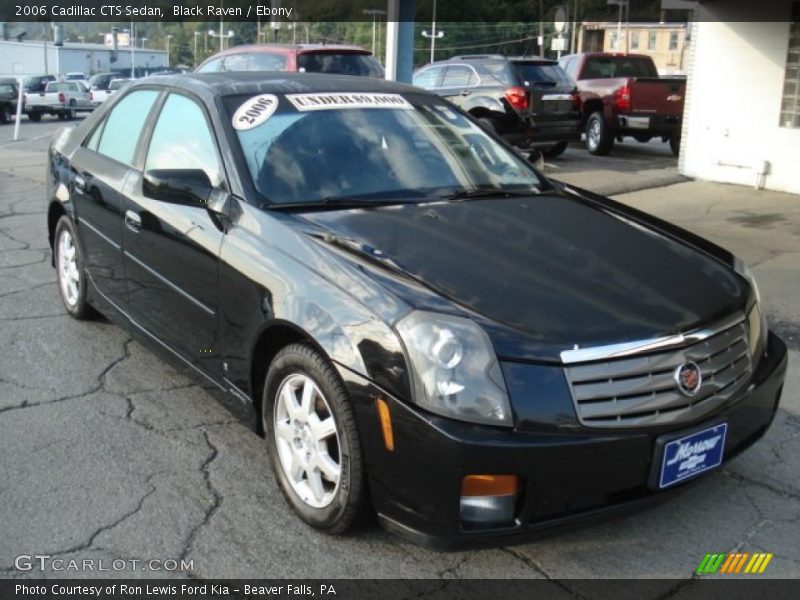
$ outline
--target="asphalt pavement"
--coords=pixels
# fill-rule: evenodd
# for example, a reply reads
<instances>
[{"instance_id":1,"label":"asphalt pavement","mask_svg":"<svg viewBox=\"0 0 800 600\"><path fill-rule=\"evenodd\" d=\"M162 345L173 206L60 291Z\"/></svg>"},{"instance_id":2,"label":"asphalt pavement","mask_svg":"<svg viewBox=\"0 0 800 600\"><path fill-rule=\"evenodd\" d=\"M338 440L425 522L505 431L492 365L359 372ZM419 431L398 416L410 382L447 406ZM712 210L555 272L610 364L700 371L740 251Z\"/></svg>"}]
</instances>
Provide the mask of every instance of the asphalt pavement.
<instances>
[{"instance_id":1,"label":"asphalt pavement","mask_svg":"<svg viewBox=\"0 0 800 600\"><path fill-rule=\"evenodd\" d=\"M775 424L758 444L669 503L643 513L548 537L538 542L511 548L457 553L434 553L404 542L374 526L337 539L311 530L292 515L273 481L262 442L242 415L232 413L198 384L153 355L121 329L101 320L84 324L67 317L59 298L46 239L44 185L47 140L61 122L46 118L39 124L22 123L23 142L9 142L14 127L0 126L0 470L0 577L92 577L100 573L14 568L19 555L48 555L62 559L192 561L191 570L144 572L139 564L100 575L125 577L416 578L690 578L706 552L773 552L775 556L763 577L799 577L800 573L800 272L800 197L699 182L660 184L676 163L665 146L622 144L619 155L596 160L577 146L547 165L549 174L594 189L638 187L652 170L649 189L616 197L711 238L739 254L756 269L767 303L771 324L791 344L789 379ZM650 598L668 597L693 581L653 581ZM591 594L591 581L564 582L564 597Z\"/></svg>"}]
</instances>

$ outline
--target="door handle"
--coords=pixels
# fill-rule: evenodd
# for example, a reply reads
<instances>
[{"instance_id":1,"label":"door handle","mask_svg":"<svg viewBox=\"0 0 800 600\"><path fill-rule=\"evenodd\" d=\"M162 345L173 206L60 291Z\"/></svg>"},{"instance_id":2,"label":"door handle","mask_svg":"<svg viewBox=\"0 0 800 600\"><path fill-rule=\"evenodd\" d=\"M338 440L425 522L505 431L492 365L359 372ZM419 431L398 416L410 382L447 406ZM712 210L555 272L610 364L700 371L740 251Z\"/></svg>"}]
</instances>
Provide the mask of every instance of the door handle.
<instances>
[{"instance_id":1,"label":"door handle","mask_svg":"<svg viewBox=\"0 0 800 600\"><path fill-rule=\"evenodd\" d=\"M471 91L469 90L462 90L460 93L461 96L467 96L471 94Z\"/></svg>"},{"instance_id":2,"label":"door handle","mask_svg":"<svg viewBox=\"0 0 800 600\"><path fill-rule=\"evenodd\" d=\"M131 210L127 210L124 217L124 222L126 227L133 232L138 233L141 229L142 222L141 218L139 214Z\"/></svg>"}]
</instances>

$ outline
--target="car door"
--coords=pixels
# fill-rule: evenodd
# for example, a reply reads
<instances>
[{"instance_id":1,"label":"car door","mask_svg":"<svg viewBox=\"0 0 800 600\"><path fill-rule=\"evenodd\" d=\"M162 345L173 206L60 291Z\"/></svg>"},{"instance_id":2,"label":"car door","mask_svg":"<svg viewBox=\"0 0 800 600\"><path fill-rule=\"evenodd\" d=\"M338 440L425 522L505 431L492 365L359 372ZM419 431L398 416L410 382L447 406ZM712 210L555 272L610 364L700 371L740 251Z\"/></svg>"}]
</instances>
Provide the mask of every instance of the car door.
<instances>
[{"instance_id":1,"label":"car door","mask_svg":"<svg viewBox=\"0 0 800 600\"><path fill-rule=\"evenodd\" d=\"M144 153L143 168L132 173L125 186L126 200L123 233L123 243L128 284L130 313L133 321L202 372L213 378L221 374L218 351L218 258L223 236L220 224L207 210L202 201L191 200L180 189L162 184L171 177L186 183L186 189L199 179L205 179L206 192L227 186L213 129L203 106L187 95L172 92L164 99Z\"/></svg>"},{"instance_id":2,"label":"car door","mask_svg":"<svg viewBox=\"0 0 800 600\"><path fill-rule=\"evenodd\" d=\"M479 82L479 78L475 70L470 65L448 65L444 73L440 86L436 91L439 95L446 98L455 104L464 107L469 101L471 95Z\"/></svg>"},{"instance_id":3,"label":"car door","mask_svg":"<svg viewBox=\"0 0 800 600\"><path fill-rule=\"evenodd\" d=\"M123 313L127 312L127 286L125 282L122 249L122 218L125 202L121 192L132 168L141 132L158 96L155 90L135 90L123 97L104 119L100 121L76 150L72 158L73 178L71 197L77 218L76 224L83 249L85 265L95 290L100 292L101 298Z\"/></svg>"}]
</instances>

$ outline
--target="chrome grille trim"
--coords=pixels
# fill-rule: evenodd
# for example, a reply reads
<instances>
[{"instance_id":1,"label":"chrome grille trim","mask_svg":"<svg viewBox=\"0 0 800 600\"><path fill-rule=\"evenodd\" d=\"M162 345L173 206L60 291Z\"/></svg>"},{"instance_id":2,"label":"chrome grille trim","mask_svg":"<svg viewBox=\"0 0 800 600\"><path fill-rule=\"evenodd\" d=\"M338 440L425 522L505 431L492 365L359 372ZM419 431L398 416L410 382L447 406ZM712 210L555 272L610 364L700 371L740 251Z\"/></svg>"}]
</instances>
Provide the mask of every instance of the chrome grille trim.
<instances>
[{"instance_id":1,"label":"chrome grille trim","mask_svg":"<svg viewBox=\"0 0 800 600\"><path fill-rule=\"evenodd\" d=\"M642 353L683 346L685 344L703 340L716 334L723 330L733 326L744 320L744 316L739 313L712 326L702 328L686 333L639 341L628 342L617 344L584 348L579 348L576 344L575 348L561 351L560 356L562 363L567 364L607 359L642 354Z\"/></svg>"},{"instance_id":2,"label":"chrome grille trim","mask_svg":"<svg viewBox=\"0 0 800 600\"><path fill-rule=\"evenodd\" d=\"M681 347L655 345L656 350L648 343L639 343L637 347L648 349L639 354L606 354L604 359L565 365L565 373L579 420L585 427L614 428L652 426L684 422L698 418L714 410L728 401L747 384L752 370L747 323L741 314L734 319L727 319L711 327L680 336L672 336L673 341L679 337L684 340ZM686 396L678 389L674 376L677 369L689 360L696 363L702 372L702 382L695 396Z\"/></svg>"}]
</instances>

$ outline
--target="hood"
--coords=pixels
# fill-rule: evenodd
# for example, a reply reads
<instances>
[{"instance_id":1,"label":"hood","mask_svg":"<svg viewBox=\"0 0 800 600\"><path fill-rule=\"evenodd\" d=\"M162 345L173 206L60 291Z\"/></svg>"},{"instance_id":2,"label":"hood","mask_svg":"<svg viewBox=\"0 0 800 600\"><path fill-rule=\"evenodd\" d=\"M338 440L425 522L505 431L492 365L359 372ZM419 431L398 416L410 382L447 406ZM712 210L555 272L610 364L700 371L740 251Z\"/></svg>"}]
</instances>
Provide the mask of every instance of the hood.
<instances>
[{"instance_id":1,"label":"hood","mask_svg":"<svg viewBox=\"0 0 800 600\"><path fill-rule=\"evenodd\" d=\"M687 331L744 308L748 291L746 282L725 265L696 248L620 216L589 200L555 192L527 198L489 199L419 205L413 204L370 209L307 213L301 216L326 232L387 263L391 263L439 295L489 321L487 329L495 342L512 339L562 348L585 347L645 339ZM421 293L416 303L412 288L406 288L404 299L415 307L427 301ZM516 352L504 344L501 355L511 359Z\"/></svg>"}]
</instances>

